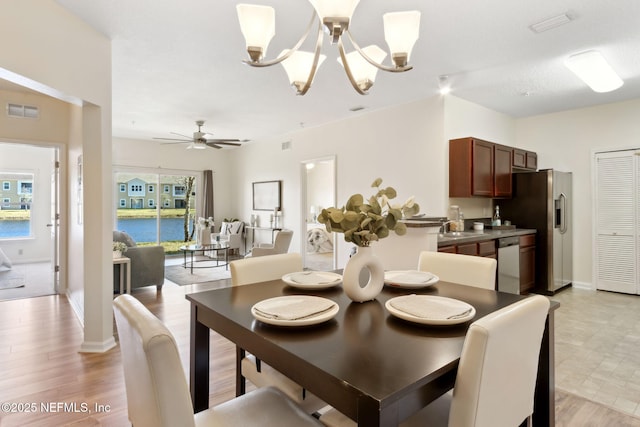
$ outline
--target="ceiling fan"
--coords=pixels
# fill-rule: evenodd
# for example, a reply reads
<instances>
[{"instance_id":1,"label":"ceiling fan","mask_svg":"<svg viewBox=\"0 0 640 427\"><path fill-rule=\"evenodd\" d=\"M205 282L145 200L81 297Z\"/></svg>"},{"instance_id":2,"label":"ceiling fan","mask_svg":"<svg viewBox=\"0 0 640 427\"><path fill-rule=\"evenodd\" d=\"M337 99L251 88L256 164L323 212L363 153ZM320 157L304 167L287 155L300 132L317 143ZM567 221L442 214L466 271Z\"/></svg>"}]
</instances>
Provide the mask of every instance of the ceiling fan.
<instances>
[{"instance_id":1,"label":"ceiling fan","mask_svg":"<svg viewBox=\"0 0 640 427\"><path fill-rule=\"evenodd\" d=\"M181 137L183 138L152 138L157 140L172 141L165 144L172 144L189 143L188 149L203 149L209 146L217 149L221 149L222 145L235 146L241 146L241 142L246 142L249 140L229 139L207 138L212 135L201 131L201 127L205 124L205 120L198 120L195 122L198 127L198 131L194 132L192 137L185 135L173 132L170 133Z\"/></svg>"}]
</instances>

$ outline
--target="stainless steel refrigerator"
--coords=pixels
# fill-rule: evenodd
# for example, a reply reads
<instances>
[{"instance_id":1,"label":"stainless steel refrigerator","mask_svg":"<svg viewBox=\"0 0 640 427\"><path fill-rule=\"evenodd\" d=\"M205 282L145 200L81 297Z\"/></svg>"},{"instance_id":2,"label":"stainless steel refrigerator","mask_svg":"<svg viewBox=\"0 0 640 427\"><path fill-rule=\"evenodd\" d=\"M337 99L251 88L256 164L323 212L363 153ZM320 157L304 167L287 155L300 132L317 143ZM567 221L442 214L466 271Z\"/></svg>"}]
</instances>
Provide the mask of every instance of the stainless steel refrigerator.
<instances>
[{"instance_id":1,"label":"stainless steel refrigerator","mask_svg":"<svg viewBox=\"0 0 640 427\"><path fill-rule=\"evenodd\" d=\"M572 283L572 173L549 169L528 173L517 173L513 175L513 195L512 199L495 201L500 207L503 220L509 220L519 228L532 228L537 230L536 236L535 269L536 292L551 294Z\"/></svg>"}]
</instances>

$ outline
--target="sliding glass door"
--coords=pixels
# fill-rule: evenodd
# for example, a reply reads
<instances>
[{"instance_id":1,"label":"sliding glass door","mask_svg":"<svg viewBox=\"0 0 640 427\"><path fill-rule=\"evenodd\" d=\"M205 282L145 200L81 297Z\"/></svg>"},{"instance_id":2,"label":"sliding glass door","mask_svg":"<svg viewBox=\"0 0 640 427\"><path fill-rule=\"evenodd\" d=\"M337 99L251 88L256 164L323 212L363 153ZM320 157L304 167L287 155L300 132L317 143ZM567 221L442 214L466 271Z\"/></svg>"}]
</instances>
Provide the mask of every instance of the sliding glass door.
<instances>
[{"instance_id":1,"label":"sliding glass door","mask_svg":"<svg viewBox=\"0 0 640 427\"><path fill-rule=\"evenodd\" d=\"M196 184L197 180L195 175L164 174L143 172L117 172L115 178L116 226L118 230L127 232L139 245L163 245L168 252L173 252L181 245L194 239L193 233L196 201Z\"/></svg>"}]
</instances>

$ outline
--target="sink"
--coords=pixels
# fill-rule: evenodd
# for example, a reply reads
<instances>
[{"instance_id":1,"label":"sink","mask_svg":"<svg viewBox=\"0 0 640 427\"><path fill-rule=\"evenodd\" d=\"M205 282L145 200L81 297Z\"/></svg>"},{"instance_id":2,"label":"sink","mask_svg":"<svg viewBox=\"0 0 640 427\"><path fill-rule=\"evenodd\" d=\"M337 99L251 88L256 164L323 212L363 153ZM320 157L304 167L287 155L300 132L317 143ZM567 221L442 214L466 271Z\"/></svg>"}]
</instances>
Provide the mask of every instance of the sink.
<instances>
[{"instance_id":1,"label":"sink","mask_svg":"<svg viewBox=\"0 0 640 427\"><path fill-rule=\"evenodd\" d=\"M461 232L451 232L441 233L440 232L439 237L453 238L459 238L473 236L477 236L483 234L483 232L481 231L463 231Z\"/></svg>"}]
</instances>

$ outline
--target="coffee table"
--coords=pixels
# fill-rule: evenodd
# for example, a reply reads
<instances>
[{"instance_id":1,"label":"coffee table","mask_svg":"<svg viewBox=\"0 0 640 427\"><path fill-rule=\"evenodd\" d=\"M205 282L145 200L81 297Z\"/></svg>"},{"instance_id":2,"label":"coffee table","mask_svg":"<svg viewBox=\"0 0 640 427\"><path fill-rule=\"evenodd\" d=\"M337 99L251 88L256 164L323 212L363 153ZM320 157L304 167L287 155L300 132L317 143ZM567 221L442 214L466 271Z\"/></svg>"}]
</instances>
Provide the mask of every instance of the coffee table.
<instances>
[{"instance_id":1,"label":"coffee table","mask_svg":"<svg viewBox=\"0 0 640 427\"><path fill-rule=\"evenodd\" d=\"M183 266L186 270L189 266L191 275L194 268L203 268L224 267L228 270L228 256L229 244L221 241L219 242L213 242L207 245L186 245L179 248L183 253L183 260L184 258ZM216 252L216 258L203 259L201 260L194 259L194 255L198 252L202 252L203 257L206 252ZM210 265L194 266L194 264L200 262L213 263L214 260L216 265ZM224 252L224 263L221 263L218 255L220 252ZM187 253L191 254L189 262L187 260Z\"/></svg>"}]
</instances>

